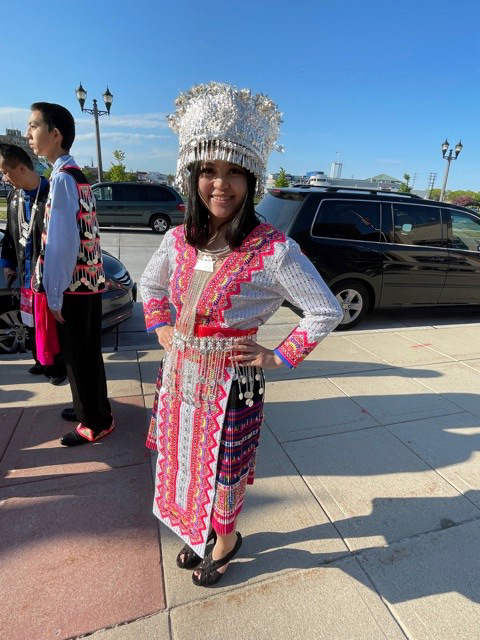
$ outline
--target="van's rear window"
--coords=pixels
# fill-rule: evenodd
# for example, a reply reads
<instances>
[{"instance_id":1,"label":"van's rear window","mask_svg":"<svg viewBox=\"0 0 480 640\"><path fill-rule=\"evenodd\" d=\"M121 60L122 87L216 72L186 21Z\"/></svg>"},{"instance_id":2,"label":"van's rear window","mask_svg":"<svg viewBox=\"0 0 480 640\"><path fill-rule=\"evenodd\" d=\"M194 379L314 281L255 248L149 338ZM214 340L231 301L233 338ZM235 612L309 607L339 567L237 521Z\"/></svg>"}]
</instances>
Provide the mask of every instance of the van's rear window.
<instances>
[{"instance_id":1,"label":"van's rear window","mask_svg":"<svg viewBox=\"0 0 480 640\"><path fill-rule=\"evenodd\" d=\"M296 192L274 191L268 193L256 207L256 211L264 218L266 222L270 223L278 229L285 232L287 230L301 206L306 194Z\"/></svg>"}]
</instances>

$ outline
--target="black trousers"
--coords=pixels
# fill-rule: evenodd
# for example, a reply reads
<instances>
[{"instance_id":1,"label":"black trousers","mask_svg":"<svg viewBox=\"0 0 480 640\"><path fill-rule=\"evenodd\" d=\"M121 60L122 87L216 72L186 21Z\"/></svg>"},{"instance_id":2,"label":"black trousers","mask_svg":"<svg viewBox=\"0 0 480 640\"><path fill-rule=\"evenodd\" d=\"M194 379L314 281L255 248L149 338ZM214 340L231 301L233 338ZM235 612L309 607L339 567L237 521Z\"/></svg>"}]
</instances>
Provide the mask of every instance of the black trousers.
<instances>
[{"instance_id":1,"label":"black trousers","mask_svg":"<svg viewBox=\"0 0 480 640\"><path fill-rule=\"evenodd\" d=\"M111 408L107 395L107 388L105 372L101 349L101 294L65 294L63 300L62 313L65 323L57 323L58 334L61 350L63 354L72 393L74 410L79 421L96 433L110 427L112 421Z\"/></svg>"}]
</instances>

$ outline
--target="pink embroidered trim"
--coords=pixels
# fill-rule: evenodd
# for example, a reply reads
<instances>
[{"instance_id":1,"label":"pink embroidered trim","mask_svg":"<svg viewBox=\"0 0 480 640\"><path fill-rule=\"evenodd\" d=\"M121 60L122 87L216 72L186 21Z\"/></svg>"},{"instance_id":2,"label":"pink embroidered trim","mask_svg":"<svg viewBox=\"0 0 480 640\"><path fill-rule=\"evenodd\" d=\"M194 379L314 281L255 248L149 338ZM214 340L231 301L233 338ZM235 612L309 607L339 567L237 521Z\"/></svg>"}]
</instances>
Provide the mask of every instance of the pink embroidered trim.
<instances>
[{"instance_id":1,"label":"pink embroidered trim","mask_svg":"<svg viewBox=\"0 0 480 640\"><path fill-rule=\"evenodd\" d=\"M217 313L220 322L224 322L224 313L232 307L232 297L240 293L242 283L251 281L253 273L264 269L264 259L274 254L276 242L285 242L285 235L269 224L262 224L255 228L237 251L227 258L224 265L208 285L200 301L202 316L209 317Z\"/></svg>"},{"instance_id":2,"label":"pink embroidered trim","mask_svg":"<svg viewBox=\"0 0 480 640\"><path fill-rule=\"evenodd\" d=\"M187 291L189 282L191 278L196 260L196 253L194 248L186 243L184 228L183 226L179 226L174 229L172 233L175 238L176 260L176 266L171 279L171 289L172 301L178 317L182 308L185 295Z\"/></svg>"},{"instance_id":3,"label":"pink embroidered trim","mask_svg":"<svg viewBox=\"0 0 480 640\"><path fill-rule=\"evenodd\" d=\"M309 342L306 331L295 328L278 348L276 349L287 362L293 367L295 367L302 362L305 357L313 350L318 343L317 341Z\"/></svg>"},{"instance_id":4,"label":"pink embroidered trim","mask_svg":"<svg viewBox=\"0 0 480 640\"><path fill-rule=\"evenodd\" d=\"M214 316L216 322L220 323L224 322L224 314L232 305L231 297L240 293L241 283L251 281L254 272L262 270L264 266L264 261L267 256L273 255L276 242L285 242L285 235L269 224L261 224L250 233L239 248L230 255L217 273L208 284L199 302L197 310L198 315L210 322ZM171 281L172 301L179 315L186 291L192 274L196 259L195 249L186 243L183 225L174 229L176 256L176 267Z\"/></svg>"},{"instance_id":5,"label":"pink embroidered trim","mask_svg":"<svg viewBox=\"0 0 480 640\"><path fill-rule=\"evenodd\" d=\"M157 325L166 323L170 325L171 319L171 314L168 299L165 295L162 299L151 298L149 301L144 303L143 306L146 326L147 330Z\"/></svg>"},{"instance_id":6,"label":"pink embroidered trim","mask_svg":"<svg viewBox=\"0 0 480 640\"><path fill-rule=\"evenodd\" d=\"M86 439L91 442L98 440L103 437L107 435L115 429L114 421L112 418L111 426L107 429L103 430L96 435L91 429L85 426L80 423L76 428L76 432L80 435Z\"/></svg>"}]
</instances>

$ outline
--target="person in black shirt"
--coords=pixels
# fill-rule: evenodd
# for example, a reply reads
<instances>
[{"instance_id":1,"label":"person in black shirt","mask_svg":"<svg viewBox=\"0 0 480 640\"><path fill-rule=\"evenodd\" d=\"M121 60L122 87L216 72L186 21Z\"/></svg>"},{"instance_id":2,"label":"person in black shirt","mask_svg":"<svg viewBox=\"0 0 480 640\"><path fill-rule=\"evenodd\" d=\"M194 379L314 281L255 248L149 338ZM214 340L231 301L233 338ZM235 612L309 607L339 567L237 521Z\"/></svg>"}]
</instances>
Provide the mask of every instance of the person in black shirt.
<instances>
[{"instance_id":1,"label":"person in black shirt","mask_svg":"<svg viewBox=\"0 0 480 640\"><path fill-rule=\"evenodd\" d=\"M0 169L5 179L13 185L7 199L7 223L0 256L0 267L3 267L7 283L12 282L19 276L21 291L21 307L22 319L29 329L29 336L35 363L28 371L34 375L46 375L52 384L58 385L66 380L66 369L61 353L57 356L53 365L45 367L36 359L35 332L33 318L31 280L36 262L39 254L45 207L49 191L49 184L46 178L40 176L35 172L32 161L26 151L16 145L0 144Z\"/></svg>"}]
</instances>

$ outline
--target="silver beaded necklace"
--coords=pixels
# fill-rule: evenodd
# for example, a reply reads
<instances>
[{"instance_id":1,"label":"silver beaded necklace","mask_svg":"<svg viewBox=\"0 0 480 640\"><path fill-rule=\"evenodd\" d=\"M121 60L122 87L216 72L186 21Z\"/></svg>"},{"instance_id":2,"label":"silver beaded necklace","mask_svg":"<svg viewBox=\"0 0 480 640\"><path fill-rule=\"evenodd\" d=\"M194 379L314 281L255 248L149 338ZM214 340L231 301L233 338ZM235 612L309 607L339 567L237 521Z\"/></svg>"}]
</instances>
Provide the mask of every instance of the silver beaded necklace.
<instances>
[{"instance_id":1,"label":"silver beaded necklace","mask_svg":"<svg viewBox=\"0 0 480 640\"><path fill-rule=\"evenodd\" d=\"M193 335L197 306L201 296L214 270L216 262L225 258L232 252L228 244L218 249L198 249L197 258L192 277L187 290L180 315L178 325L179 330L182 335L187 336Z\"/></svg>"},{"instance_id":2,"label":"silver beaded necklace","mask_svg":"<svg viewBox=\"0 0 480 640\"><path fill-rule=\"evenodd\" d=\"M39 183L37 190L34 203L31 209L30 221L27 224L25 214L25 202L23 196L19 196L17 210L18 222L20 237L19 242L24 248L32 231L35 220L35 216L38 208L38 199L41 187L41 177Z\"/></svg>"}]
</instances>

